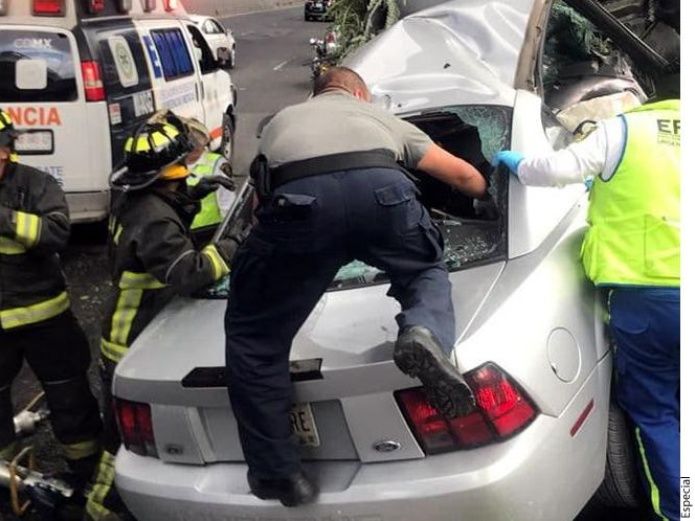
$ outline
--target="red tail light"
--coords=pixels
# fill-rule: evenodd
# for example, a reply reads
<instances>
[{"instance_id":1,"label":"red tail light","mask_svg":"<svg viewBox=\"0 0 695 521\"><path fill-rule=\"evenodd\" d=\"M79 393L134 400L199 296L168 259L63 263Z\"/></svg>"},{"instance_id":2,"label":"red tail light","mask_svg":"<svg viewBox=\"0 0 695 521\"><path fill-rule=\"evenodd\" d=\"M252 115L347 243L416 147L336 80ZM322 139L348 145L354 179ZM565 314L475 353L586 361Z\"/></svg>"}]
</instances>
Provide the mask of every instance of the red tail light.
<instances>
[{"instance_id":1,"label":"red tail light","mask_svg":"<svg viewBox=\"0 0 695 521\"><path fill-rule=\"evenodd\" d=\"M105 100L105 92L101 76L100 66L96 61L85 61L81 63L86 100L92 102Z\"/></svg>"},{"instance_id":2,"label":"red tail light","mask_svg":"<svg viewBox=\"0 0 695 521\"><path fill-rule=\"evenodd\" d=\"M97 14L103 11L104 9L104 0L87 0L89 13L92 14Z\"/></svg>"},{"instance_id":3,"label":"red tail light","mask_svg":"<svg viewBox=\"0 0 695 521\"><path fill-rule=\"evenodd\" d=\"M33 0L33 14L37 16L64 16L65 12L65 0Z\"/></svg>"},{"instance_id":4,"label":"red tail light","mask_svg":"<svg viewBox=\"0 0 695 521\"><path fill-rule=\"evenodd\" d=\"M158 457L155 441L150 406L147 404L129 401L116 398L115 403L116 414L124 446L129 450L137 454L144 456Z\"/></svg>"},{"instance_id":5,"label":"red tail light","mask_svg":"<svg viewBox=\"0 0 695 521\"><path fill-rule=\"evenodd\" d=\"M477 399L477 410L466 416L447 420L428 402L423 388L416 388L395 392L396 399L427 455L456 450L473 448L505 440L527 427L539 415L536 407L507 375L493 364L489 363L465 375Z\"/></svg>"}]
</instances>

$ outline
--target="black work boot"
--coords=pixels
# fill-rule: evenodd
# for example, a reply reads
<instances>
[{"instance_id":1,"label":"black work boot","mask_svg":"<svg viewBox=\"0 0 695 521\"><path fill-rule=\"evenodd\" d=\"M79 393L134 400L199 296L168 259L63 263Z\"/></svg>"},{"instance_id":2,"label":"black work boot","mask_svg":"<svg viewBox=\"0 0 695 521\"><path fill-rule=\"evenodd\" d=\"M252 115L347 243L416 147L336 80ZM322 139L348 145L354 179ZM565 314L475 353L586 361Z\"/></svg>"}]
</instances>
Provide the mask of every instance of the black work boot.
<instances>
[{"instance_id":1,"label":"black work boot","mask_svg":"<svg viewBox=\"0 0 695 521\"><path fill-rule=\"evenodd\" d=\"M287 507L291 507L309 503L315 501L319 491L317 486L302 471L285 478L272 479L260 478L256 478L249 472L247 477L252 493L260 499L279 499L282 504Z\"/></svg>"},{"instance_id":2,"label":"black work boot","mask_svg":"<svg viewBox=\"0 0 695 521\"><path fill-rule=\"evenodd\" d=\"M421 381L430 402L441 414L448 418L453 418L466 415L473 411L476 402L473 393L463 377L443 353L439 343L428 328L413 326L405 329L400 333L395 345L394 354L394 361L399 369L406 374Z\"/></svg>"}]
</instances>

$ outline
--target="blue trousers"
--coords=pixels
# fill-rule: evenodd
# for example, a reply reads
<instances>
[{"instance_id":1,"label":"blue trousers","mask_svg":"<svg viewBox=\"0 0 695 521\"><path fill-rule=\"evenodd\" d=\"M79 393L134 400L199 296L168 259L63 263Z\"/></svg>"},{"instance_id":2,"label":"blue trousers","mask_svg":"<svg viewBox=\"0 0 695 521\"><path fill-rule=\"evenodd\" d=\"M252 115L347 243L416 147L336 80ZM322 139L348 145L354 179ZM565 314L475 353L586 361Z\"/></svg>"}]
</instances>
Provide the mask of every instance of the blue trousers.
<instances>
[{"instance_id":1,"label":"blue trousers","mask_svg":"<svg viewBox=\"0 0 695 521\"><path fill-rule=\"evenodd\" d=\"M680 448L680 288L622 288L611 290L609 298L610 326L617 345L615 357L617 401L627 413L635 426L642 479L657 519L675 521L680 520Z\"/></svg>"},{"instance_id":2,"label":"blue trousers","mask_svg":"<svg viewBox=\"0 0 695 521\"><path fill-rule=\"evenodd\" d=\"M357 259L385 271L391 282L389 294L398 300L403 311L396 318L400 327L419 325L429 328L449 353L454 343L454 317L448 273L442 259L443 245L441 234L417 199L417 189L401 171L381 168L336 172L293 181L282 186L256 210L258 222L234 259L225 322L228 395L238 423L241 444L251 473L260 478L287 476L299 470L299 454L293 442L289 419L292 396L288 359L292 340L342 265Z\"/></svg>"}]
</instances>

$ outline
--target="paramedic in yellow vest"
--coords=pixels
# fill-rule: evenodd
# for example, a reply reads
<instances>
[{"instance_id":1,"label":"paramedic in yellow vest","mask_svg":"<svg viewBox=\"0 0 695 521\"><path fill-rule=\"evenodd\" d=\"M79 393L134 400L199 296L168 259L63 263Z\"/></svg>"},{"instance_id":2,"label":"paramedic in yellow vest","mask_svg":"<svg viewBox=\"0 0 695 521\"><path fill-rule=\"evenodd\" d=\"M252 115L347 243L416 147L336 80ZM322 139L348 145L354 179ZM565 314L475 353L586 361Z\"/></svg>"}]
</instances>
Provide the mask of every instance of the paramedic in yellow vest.
<instances>
[{"instance_id":1,"label":"paramedic in yellow vest","mask_svg":"<svg viewBox=\"0 0 695 521\"><path fill-rule=\"evenodd\" d=\"M220 188L214 189L211 185L212 192L201 199L201 209L195 217L191 226L191 232L197 235L202 232L209 234L215 230L234 201L235 196L231 165L227 161L225 157L220 154L209 151L208 146L211 140L208 130L202 123L195 119L184 119L189 131L189 136L195 147L186 159L190 173L187 179L188 186L192 188L205 189L201 184L202 180L217 180Z\"/></svg>"},{"instance_id":2,"label":"paramedic in yellow vest","mask_svg":"<svg viewBox=\"0 0 695 521\"><path fill-rule=\"evenodd\" d=\"M76 478L75 485L82 486L89 478L98 459L100 448L98 441L102 427L98 405L90 389L86 373L90 364L90 350L86 336L71 311L65 280L61 270L59 252L67 246L70 230L68 207L60 184L49 175L19 162L14 148L18 136L8 113L0 109L0 460L12 459L19 449L15 434L10 386L25 360L34 372L45 392L53 432L59 443L66 461Z\"/></svg>"},{"instance_id":3,"label":"paramedic in yellow vest","mask_svg":"<svg viewBox=\"0 0 695 521\"><path fill-rule=\"evenodd\" d=\"M679 520L680 337L680 100L668 100L645 105L618 117L601 122L588 137L552 154L539 157L525 157L514 151L501 151L494 157L493 164L503 163L524 185L561 186L572 183L590 183L589 229L584 239L581 255L586 275L598 286L608 288L609 324L617 347L614 360L616 398L634 423L643 481L657 520Z\"/></svg>"}]
</instances>

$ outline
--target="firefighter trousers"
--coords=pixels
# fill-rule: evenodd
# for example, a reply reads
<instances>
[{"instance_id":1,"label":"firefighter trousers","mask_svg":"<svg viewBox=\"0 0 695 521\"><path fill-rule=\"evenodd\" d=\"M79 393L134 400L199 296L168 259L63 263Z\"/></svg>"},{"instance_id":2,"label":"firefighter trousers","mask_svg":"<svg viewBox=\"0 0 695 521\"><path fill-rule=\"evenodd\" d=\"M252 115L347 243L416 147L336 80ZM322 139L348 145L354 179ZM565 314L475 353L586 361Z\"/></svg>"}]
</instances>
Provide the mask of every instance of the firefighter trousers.
<instances>
[{"instance_id":1,"label":"firefighter trousers","mask_svg":"<svg viewBox=\"0 0 695 521\"><path fill-rule=\"evenodd\" d=\"M293 181L282 186L257 209L258 222L232 262L229 298L226 316L226 357L229 398L238 424L241 443L251 473L260 478L285 477L299 470L299 454L292 440L289 417L292 400L289 367L289 353L293 338L342 266L356 259L386 272L392 284L389 292L402 306L396 319L399 327L424 326L431 330L449 354L454 345L454 317L448 273L443 261L443 238L417 197L417 190L412 182L399 170L373 168L325 174ZM346 283L360 283L358 277Z\"/></svg>"},{"instance_id":2,"label":"firefighter trousers","mask_svg":"<svg viewBox=\"0 0 695 521\"><path fill-rule=\"evenodd\" d=\"M616 343L615 364L616 371L615 390L618 403L627 413L634 425L642 480L657 519L673 521L680 519L680 449L680 288L621 288L611 290L609 298L610 326Z\"/></svg>"},{"instance_id":3,"label":"firefighter trousers","mask_svg":"<svg viewBox=\"0 0 695 521\"><path fill-rule=\"evenodd\" d=\"M102 427L98 404L90 389L87 374L90 362L90 352L88 340L70 310L53 318L24 327L8 330L0 330L0 452L6 452L10 457L15 441L11 392L12 382L19 373L25 359L44 389L50 414L50 420L55 436L60 443L66 460L72 469L83 477L89 477L96 456L100 450L99 439Z\"/></svg>"}]
</instances>

